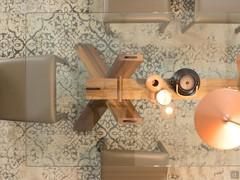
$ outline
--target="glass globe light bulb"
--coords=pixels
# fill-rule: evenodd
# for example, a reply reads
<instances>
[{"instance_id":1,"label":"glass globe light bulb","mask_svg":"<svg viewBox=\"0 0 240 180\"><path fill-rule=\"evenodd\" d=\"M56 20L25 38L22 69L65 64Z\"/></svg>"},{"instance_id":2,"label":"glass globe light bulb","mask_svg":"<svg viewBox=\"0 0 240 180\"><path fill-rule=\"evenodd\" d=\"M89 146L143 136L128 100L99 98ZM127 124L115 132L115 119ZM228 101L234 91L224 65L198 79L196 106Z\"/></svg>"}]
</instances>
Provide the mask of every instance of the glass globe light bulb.
<instances>
[{"instance_id":1,"label":"glass globe light bulb","mask_svg":"<svg viewBox=\"0 0 240 180\"><path fill-rule=\"evenodd\" d=\"M161 90L157 93L156 98L157 102L162 105L168 105L170 104L172 100L172 96L170 92L167 90Z\"/></svg>"},{"instance_id":2,"label":"glass globe light bulb","mask_svg":"<svg viewBox=\"0 0 240 180\"><path fill-rule=\"evenodd\" d=\"M170 106L168 107L166 107L165 112L167 115L171 115L173 112L174 111L172 107Z\"/></svg>"}]
</instances>

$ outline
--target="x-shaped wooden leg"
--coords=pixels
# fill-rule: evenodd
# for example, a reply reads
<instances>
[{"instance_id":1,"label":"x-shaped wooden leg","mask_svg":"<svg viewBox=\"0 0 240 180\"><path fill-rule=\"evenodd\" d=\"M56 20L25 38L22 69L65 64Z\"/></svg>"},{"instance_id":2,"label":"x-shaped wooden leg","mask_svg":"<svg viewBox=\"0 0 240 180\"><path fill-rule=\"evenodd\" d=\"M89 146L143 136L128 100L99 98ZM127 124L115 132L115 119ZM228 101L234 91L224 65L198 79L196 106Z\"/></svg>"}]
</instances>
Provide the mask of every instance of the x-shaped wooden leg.
<instances>
[{"instance_id":1,"label":"x-shaped wooden leg","mask_svg":"<svg viewBox=\"0 0 240 180\"><path fill-rule=\"evenodd\" d=\"M89 74L93 78L102 78L100 77L107 78L118 78L116 77L128 78L134 73L136 69L143 61L142 55L136 55L140 57L136 59L136 56L124 56L120 55L109 70L107 66L102 59L97 49L90 45L86 44L78 44L75 48L81 61L83 62ZM107 109L109 107L111 111L116 119L124 119L126 122L131 121L141 121L141 118L133 105L130 100L124 100L120 102L116 100L107 100L109 101L101 100L91 100L87 105L83 112L81 114L78 120L75 122L74 129L81 132L90 131L95 125Z\"/></svg>"}]
</instances>

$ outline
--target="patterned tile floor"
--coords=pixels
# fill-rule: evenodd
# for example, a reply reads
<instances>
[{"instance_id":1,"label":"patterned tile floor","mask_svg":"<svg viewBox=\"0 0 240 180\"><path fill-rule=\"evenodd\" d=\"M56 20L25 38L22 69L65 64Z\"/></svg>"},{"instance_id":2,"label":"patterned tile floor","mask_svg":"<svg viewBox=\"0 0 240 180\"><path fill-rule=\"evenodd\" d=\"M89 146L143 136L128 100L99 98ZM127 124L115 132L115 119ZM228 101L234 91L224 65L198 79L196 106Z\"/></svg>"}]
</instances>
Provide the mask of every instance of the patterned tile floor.
<instances>
[{"instance_id":1,"label":"patterned tile floor","mask_svg":"<svg viewBox=\"0 0 240 180\"><path fill-rule=\"evenodd\" d=\"M54 54L66 59L70 65L57 67L57 112L66 113L67 117L52 125L1 121L0 140L1 144L0 153L0 179L7 180L45 179L52 180L66 179L95 180L100 179L100 164L99 155L96 150L96 144L100 138L106 137L108 148L128 149L141 150L139 149L153 150L157 141L161 140L169 152L171 159L169 164L173 166L169 171L169 179L197 180L208 179L223 179L230 180L230 171L240 171L237 166L240 162L238 148L231 151L217 151L203 144L194 130L193 115L197 101L183 101L175 102L176 110L176 117L166 118L161 112L160 106L153 106L150 102L140 101L133 102L144 119L144 124L137 126L119 126L115 121L110 112L106 112L92 132L84 134L78 134L72 131L73 123L80 113L86 103L83 96L84 81L88 76L73 49L74 45L79 42L90 43L97 47L105 57L107 65L111 65L120 52L134 52L141 51L144 55L144 62L134 75L135 78L145 78L150 74L156 73L168 78L179 68L186 67L193 68L203 77L227 77L232 78L237 76L234 59L240 51L240 35L232 33L238 25L194 25L182 34L179 30L179 24L170 23L163 33L159 31L159 24L116 24L110 25L111 33L107 32L99 13L88 13L95 1L89 0L5 0L0 2L0 57L6 57L10 58L37 55ZM171 7L179 21L182 29L192 22L193 6L193 0L171 1ZM224 167L230 165L233 167Z\"/></svg>"}]
</instances>

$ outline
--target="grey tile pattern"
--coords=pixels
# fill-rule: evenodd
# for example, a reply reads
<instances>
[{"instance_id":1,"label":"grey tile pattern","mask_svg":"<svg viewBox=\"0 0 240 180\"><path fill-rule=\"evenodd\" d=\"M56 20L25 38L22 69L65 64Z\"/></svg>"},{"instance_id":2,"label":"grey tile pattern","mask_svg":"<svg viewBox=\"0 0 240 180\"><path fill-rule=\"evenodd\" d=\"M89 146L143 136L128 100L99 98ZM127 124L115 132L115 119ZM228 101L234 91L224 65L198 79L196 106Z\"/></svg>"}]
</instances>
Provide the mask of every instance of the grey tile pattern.
<instances>
[{"instance_id":1,"label":"grey tile pattern","mask_svg":"<svg viewBox=\"0 0 240 180\"><path fill-rule=\"evenodd\" d=\"M214 167L189 167L171 168L169 169L168 178L170 180L206 180L227 180L240 179L238 178L234 178L232 174L233 173L239 173L239 167L221 167L218 166Z\"/></svg>"},{"instance_id":2,"label":"grey tile pattern","mask_svg":"<svg viewBox=\"0 0 240 180\"><path fill-rule=\"evenodd\" d=\"M11 180L16 179L19 170L25 161L26 160L25 151L25 131L26 131L24 123L17 123L0 121L1 126L1 130L0 133L1 137L0 141L1 145L0 152L1 156L0 157L0 179L7 179Z\"/></svg>"},{"instance_id":3,"label":"grey tile pattern","mask_svg":"<svg viewBox=\"0 0 240 180\"><path fill-rule=\"evenodd\" d=\"M197 101L182 101L174 102L176 109L175 117L165 117L160 107L144 101L133 102L144 119L143 125L132 125L122 126L117 124L109 111L105 113L92 132L79 134L72 131L74 120L78 117L86 102L83 95L84 82L88 76L77 56L73 48L76 43L81 42L90 43L97 47L105 57L107 65L111 65L120 52L134 52L141 51L144 55L144 62L134 75L135 78L145 78L150 74L157 73L168 79L178 68L187 67L195 69L203 78L208 77L214 78L219 77L236 77L237 75L234 59L240 51L239 36L233 33L235 25L194 25L184 34L179 33L176 25L172 23L167 27L165 33L159 32L158 24L112 24L110 35L106 30L101 20L101 13L88 13L89 7L93 4L93 0L19 0L13 1L5 0L0 2L0 12L2 12L0 19L0 57L13 57L53 54L66 59L70 65L59 65L57 69L57 111L68 116L53 125L26 123L20 123L1 121L0 140L1 144L0 153L0 179L7 180L44 179L53 180L58 179L85 180L95 180L100 179L100 161L96 146L99 139L105 136L108 149L112 148L136 150L154 150L158 141L162 141L169 152L171 159L170 164L175 167L170 168L169 179L230 179L230 172L234 170L239 171L238 167L214 167L212 166L239 165L239 148L231 151L217 151L203 144L194 130L193 115ZM189 25L193 19L193 0L171 1L172 8L180 22L181 28Z\"/></svg>"},{"instance_id":4,"label":"grey tile pattern","mask_svg":"<svg viewBox=\"0 0 240 180\"><path fill-rule=\"evenodd\" d=\"M194 5L195 5L193 0L170 0L170 2L171 8L175 15L176 20L179 24L182 30L184 31L193 23L194 19Z\"/></svg>"},{"instance_id":5,"label":"grey tile pattern","mask_svg":"<svg viewBox=\"0 0 240 180\"><path fill-rule=\"evenodd\" d=\"M3 13L24 13L26 9L25 6L26 8L26 0L1 0L0 5L0 12Z\"/></svg>"},{"instance_id":6,"label":"grey tile pattern","mask_svg":"<svg viewBox=\"0 0 240 180\"><path fill-rule=\"evenodd\" d=\"M39 155L33 160L31 154L28 154L28 165L39 166L94 166L95 160L98 156L94 157L90 152L97 155L94 148L96 143L99 138L106 136L110 148L147 149L153 149L157 139L164 142L171 156L171 164L183 166L199 166L220 164L222 165L230 163L223 152L218 152L202 144L195 131L192 119L196 102L191 101L189 102L176 102L176 105L179 109L178 116L171 121L162 122L161 112L157 111L150 103L144 102L135 102L145 120L143 126L118 126L110 113L106 114L98 124L94 131L84 138L75 134L72 130L72 120L78 116L77 111L72 113L73 107L68 109L73 115L68 127L65 125L66 121L61 121L53 126L46 127L46 132L43 133L37 129L43 125L36 125L31 129L32 134L27 141L27 149L31 149L31 153ZM48 14L40 14L40 18L35 14L28 17L28 28L34 32L28 32L35 35L29 37L27 47L32 48L31 53L60 53L56 55L67 57L71 63L78 58L72 60L73 48L75 41L90 42L96 46L107 57L107 63L111 64L119 52L136 51L142 52L145 56L145 61L135 75L136 77L143 78L150 74L156 73L168 77L175 71L182 67L189 67L198 71L202 77L223 77L234 76L237 71L226 71L229 67L232 68L232 64L225 61L225 49L220 49L215 37L208 37L199 43L194 44L194 38L185 41L185 44L166 47L166 42L161 44L151 44L152 38L157 38L157 35L149 38L143 37L145 43L120 41L113 35L108 35L105 31L102 22L96 20L96 14L92 14L88 17L86 14L58 13ZM70 96L77 99L80 93L74 91L75 89L70 86L80 79L79 86L82 88L85 76L81 80L81 73L77 72L76 79L65 87L70 92ZM61 102L66 103L66 97L72 105L75 103L70 98L65 96L59 98ZM68 74L66 77L62 76L60 82L69 81L73 76ZM50 40L53 44L51 47L41 42L48 42L49 34L53 36ZM36 20L41 21L39 30L35 25L32 29L31 22L35 24ZM124 25L125 31L131 34L133 30ZM70 43L67 47L59 45L60 42ZM174 43L176 40L168 37L167 41ZM47 131L52 132L52 136L45 136ZM203 156L214 157L207 161ZM177 132L182 135L180 139L175 133ZM83 23L83 18L88 18L89 20ZM205 63L201 63L203 58L208 61ZM214 64L221 62L220 66L214 66ZM231 156L234 157L239 153L237 152ZM72 24L68 25L70 19ZM84 142L78 140L83 138ZM84 155L88 156L87 161ZM149 128L153 131L148 132ZM35 45L41 45L36 48ZM50 141L46 140L51 137ZM64 130L61 131L62 126Z\"/></svg>"},{"instance_id":7,"label":"grey tile pattern","mask_svg":"<svg viewBox=\"0 0 240 180\"><path fill-rule=\"evenodd\" d=\"M3 57L11 58L16 57L20 57L24 56L25 46L25 17L23 14L7 13L0 13L0 56Z\"/></svg>"},{"instance_id":8,"label":"grey tile pattern","mask_svg":"<svg viewBox=\"0 0 240 180\"><path fill-rule=\"evenodd\" d=\"M88 12L89 10L90 5L92 4L91 1L93 0L25 0L26 2L26 8L27 12L33 13L38 12L54 12L58 11L63 12Z\"/></svg>"}]
</instances>

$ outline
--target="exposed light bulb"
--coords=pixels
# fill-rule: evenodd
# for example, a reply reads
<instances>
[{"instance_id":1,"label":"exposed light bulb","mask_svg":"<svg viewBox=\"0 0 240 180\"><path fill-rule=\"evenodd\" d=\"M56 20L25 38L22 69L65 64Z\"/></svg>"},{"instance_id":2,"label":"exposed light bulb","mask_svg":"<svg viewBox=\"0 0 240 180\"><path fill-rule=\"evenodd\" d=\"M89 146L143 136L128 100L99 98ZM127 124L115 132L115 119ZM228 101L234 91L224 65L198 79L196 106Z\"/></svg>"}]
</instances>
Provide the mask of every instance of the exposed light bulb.
<instances>
[{"instance_id":1,"label":"exposed light bulb","mask_svg":"<svg viewBox=\"0 0 240 180\"><path fill-rule=\"evenodd\" d=\"M164 105L169 105L171 102L172 98L172 94L167 90L161 90L157 93L156 98L159 104Z\"/></svg>"},{"instance_id":2,"label":"exposed light bulb","mask_svg":"<svg viewBox=\"0 0 240 180\"><path fill-rule=\"evenodd\" d=\"M172 114L174 110L173 111L173 107L170 106L165 108L165 112L167 115L171 115Z\"/></svg>"}]
</instances>

